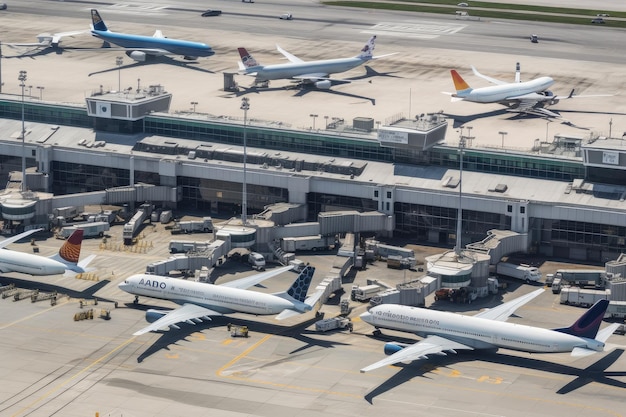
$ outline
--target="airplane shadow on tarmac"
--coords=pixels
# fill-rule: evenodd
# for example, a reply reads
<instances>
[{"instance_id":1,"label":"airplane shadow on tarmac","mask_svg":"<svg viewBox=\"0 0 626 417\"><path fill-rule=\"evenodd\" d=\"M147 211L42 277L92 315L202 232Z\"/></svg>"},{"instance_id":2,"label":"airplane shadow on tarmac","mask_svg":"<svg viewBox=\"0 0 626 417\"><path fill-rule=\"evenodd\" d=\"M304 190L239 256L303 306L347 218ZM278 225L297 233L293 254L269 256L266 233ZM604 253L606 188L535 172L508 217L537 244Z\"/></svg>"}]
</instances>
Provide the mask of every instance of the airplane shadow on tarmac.
<instances>
[{"instance_id":1,"label":"airplane shadow on tarmac","mask_svg":"<svg viewBox=\"0 0 626 417\"><path fill-rule=\"evenodd\" d=\"M211 74L215 74L215 72L207 69L197 67L189 64L197 64L198 61L191 61L185 62L166 56L151 56L144 62L135 62L120 66L113 67L90 73L87 75L90 76L97 75L115 71L139 67L146 65L151 65L162 64L176 66L187 69Z\"/></svg>"},{"instance_id":2,"label":"airplane shadow on tarmac","mask_svg":"<svg viewBox=\"0 0 626 417\"><path fill-rule=\"evenodd\" d=\"M395 364L401 370L365 395L364 399L371 404L376 397L416 377L431 378L427 375L438 368L446 368L457 363L465 361L479 361L514 367L575 377L572 381L556 391L557 394L568 394L590 383L596 383L608 385L618 388L626 389L626 382L619 381L613 377L626 377L626 371L605 371L624 354L624 349L615 349L607 354L597 361L583 369L567 365L560 364L531 357L522 357L496 352L495 350L467 351L459 352L455 355L441 356L432 355L429 359L414 361L408 364Z\"/></svg>"},{"instance_id":3,"label":"airplane shadow on tarmac","mask_svg":"<svg viewBox=\"0 0 626 417\"><path fill-rule=\"evenodd\" d=\"M226 316L214 316L211 321L193 325L185 323L178 323L179 329L172 329L155 332L161 335L151 346L138 356L137 362L140 363L161 350L169 350L169 346L178 344L187 340L189 335L198 331L224 331L228 329L228 324L239 326L247 326L251 334L257 332L261 334L268 334L286 337L301 341L304 345L288 353L294 355L298 354L312 347L331 348L342 345L347 345L344 343L309 337L308 334L314 334L323 338L326 334L321 334L317 332L308 331L305 329L319 319L319 317L314 317L304 322L291 327L287 327L237 318ZM146 310L151 307L128 303L127 306L131 308L142 309ZM274 362L269 362L266 366L270 365ZM282 362L287 359L281 359Z\"/></svg>"}]
</instances>

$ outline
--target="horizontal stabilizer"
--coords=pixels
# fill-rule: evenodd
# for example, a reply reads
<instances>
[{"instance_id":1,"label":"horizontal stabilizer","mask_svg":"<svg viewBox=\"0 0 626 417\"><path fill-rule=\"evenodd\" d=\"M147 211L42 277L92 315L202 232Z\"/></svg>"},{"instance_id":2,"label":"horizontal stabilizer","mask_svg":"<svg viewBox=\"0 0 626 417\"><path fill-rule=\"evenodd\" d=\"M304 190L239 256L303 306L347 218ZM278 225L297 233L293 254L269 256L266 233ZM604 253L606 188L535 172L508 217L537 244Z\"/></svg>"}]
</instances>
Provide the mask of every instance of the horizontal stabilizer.
<instances>
[{"instance_id":1,"label":"horizontal stabilizer","mask_svg":"<svg viewBox=\"0 0 626 417\"><path fill-rule=\"evenodd\" d=\"M599 352L597 351L581 347L576 347L572 350L571 355L573 357L585 357L594 354Z\"/></svg>"},{"instance_id":2,"label":"horizontal stabilizer","mask_svg":"<svg viewBox=\"0 0 626 417\"><path fill-rule=\"evenodd\" d=\"M303 314L299 312L294 310L289 309L285 309L274 318L277 320L284 320L301 314Z\"/></svg>"}]
</instances>

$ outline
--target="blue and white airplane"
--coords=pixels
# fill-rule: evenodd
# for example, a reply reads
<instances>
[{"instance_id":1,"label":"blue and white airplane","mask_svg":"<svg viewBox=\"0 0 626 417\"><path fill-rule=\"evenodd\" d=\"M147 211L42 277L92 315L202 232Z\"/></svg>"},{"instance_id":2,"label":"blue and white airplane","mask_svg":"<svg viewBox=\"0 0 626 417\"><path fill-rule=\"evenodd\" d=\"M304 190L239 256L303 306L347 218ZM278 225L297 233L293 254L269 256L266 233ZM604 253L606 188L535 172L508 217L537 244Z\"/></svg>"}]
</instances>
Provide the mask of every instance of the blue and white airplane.
<instances>
[{"instance_id":1,"label":"blue and white airplane","mask_svg":"<svg viewBox=\"0 0 626 417\"><path fill-rule=\"evenodd\" d=\"M110 31L96 9L91 9L92 25L91 35L101 39L107 43L117 45L117 48L101 48L109 51L113 50L124 51L129 57L138 62L144 62L148 56L164 56L169 55L182 56L187 60L194 60L199 57L206 57L211 56L215 53L210 46L204 43L176 39L166 38L159 29L151 36L135 35Z\"/></svg>"},{"instance_id":2,"label":"blue and white airplane","mask_svg":"<svg viewBox=\"0 0 626 417\"><path fill-rule=\"evenodd\" d=\"M141 296L172 301L181 306L168 312L150 309L146 313L146 320L152 324L134 333L134 336L169 327L178 329L177 324L185 322L191 324L199 323L204 320L211 320L211 316L218 316L237 312L258 315L276 315L278 321L311 311L322 295L323 291L318 291L307 298L307 294L315 269L309 265L301 272L287 291L270 294L247 290L251 287L291 269L291 265L222 284L215 285L147 274L133 275L118 285L120 289L136 296L135 301Z\"/></svg>"},{"instance_id":3,"label":"blue and white airplane","mask_svg":"<svg viewBox=\"0 0 626 417\"><path fill-rule=\"evenodd\" d=\"M473 316L469 316L415 307L391 304L385 304L374 307L360 316L362 320L379 329L389 329L413 333L425 339L413 344L387 343L384 350L388 357L361 369L362 373L389 365L421 359L427 359L429 355L445 355L459 350L492 349L503 348L526 352L543 353L571 352L571 356L584 356L604 351L607 338L618 328L619 323L613 323L603 329L599 330L609 302L601 299L568 328L547 329L505 322L517 309L542 293L544 289L539 289L491 309L482 311Z\"/></svg>"}]
</instances>

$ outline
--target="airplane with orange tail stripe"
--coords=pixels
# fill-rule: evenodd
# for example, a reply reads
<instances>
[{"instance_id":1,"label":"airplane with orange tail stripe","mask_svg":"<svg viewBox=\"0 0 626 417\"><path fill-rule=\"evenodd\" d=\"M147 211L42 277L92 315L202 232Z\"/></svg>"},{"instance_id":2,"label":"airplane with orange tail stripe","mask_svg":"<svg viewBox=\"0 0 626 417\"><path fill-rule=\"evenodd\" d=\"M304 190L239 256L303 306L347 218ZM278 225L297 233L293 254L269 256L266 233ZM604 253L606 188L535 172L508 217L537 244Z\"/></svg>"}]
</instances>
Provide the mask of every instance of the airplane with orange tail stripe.
<instances>
[{"instance_id":1,"label":"airplane with orange tail stripe","mask_svg":"<svg viewBox=\"0 0 626 417\"><path fill-rule=\"evenodd\" d=\"M95 258L95 254L90 256L81 261L79 261L83 236L83 230L77 229L62 246L57 254L48 257L5 249L6 246L34 234L43 229L34 229L6 239L0 242L0 272L19 272L32 275L46 275L69 274L88 272L87 265Z\"/></svg>"},{"instance_id":2,"label":"airplane with orange tail stripe","mask_svg":"<svg viewBox=\"0 0 626 417\"><path fill-rule=\"evenodd\" d=\"M510 112L522 113L559 118L560 115L547 109L546 107L556 104L563 99L586 97L600 97L608 95L595 95L575 96L573 88L568 96L558 96L548 89L555 83L551 77L544 76L528 81L522 82L520 74L520 64L516 63L516 69L515 82L511 83L498 80L481 74L472 66L473 73L477 76L486 80L496 85L472 89L456 70L451 70L452 79L457 93L443 93L451 96L451 101L466 101L478 103L497 103L506 106Z\"/></svg>"}]
</instances>

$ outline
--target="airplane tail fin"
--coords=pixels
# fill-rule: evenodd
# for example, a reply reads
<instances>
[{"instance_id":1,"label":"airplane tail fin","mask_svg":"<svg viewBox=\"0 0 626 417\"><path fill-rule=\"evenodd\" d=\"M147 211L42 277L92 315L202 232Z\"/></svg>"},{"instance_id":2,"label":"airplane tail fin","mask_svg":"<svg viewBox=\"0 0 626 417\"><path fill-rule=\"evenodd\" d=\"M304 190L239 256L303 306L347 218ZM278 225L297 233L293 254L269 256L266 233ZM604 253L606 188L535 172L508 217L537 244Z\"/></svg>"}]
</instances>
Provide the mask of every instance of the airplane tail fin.
<instances>
[{"instance_id":1,"label":"airplane tail fin","mask_svg":"<svg viewBox=\"0 0 626 417\"><path fill-rule=\"evenodd\" d=\"M595 339L605 314L607 308L609 304L609 300L599 300L588 310L573 324L569 327L565 328L553 329L556 331L580 337L591 339Z\"/></svg>"},{"instance_id":2,"label":"airplane tail fin","mask_svg":"<svg viewBox=\"0 0 626 417\"><path fill-rule=\"evenodd\" d=\"M84 231L81 229L76 229L68 239L62 246L57 254L50 257L66 265L68 270L75 272L86 272L86 267L93 259L95 255L90 256L82 262L79 262Z\"/></svg>"},{"instance_id":3,"label":"airplane tail fin","mask_svg":"<svg viewBox=\"0 0 626 417\"><path fill-rule=\"evenodd\" d=\"M455 87L456 91L456 95L452 96L458 98L462 98L466 95L472 91L472 89L460 75L456 70L451 70L451 74Z\"/></svg>"},{"instance_id":4,"label":"airplane tail fin","mask_svg":"<svg viewBox=\"0 0 626 417\"><path fill-rule=\"evenodd\" d=\"M238 48L239 54L240 54L241 62L243 65L245 69L254 67L259 66L259 64L245 48Z\"/></svg>"},{"instance_id":5,"label":"airplane tail fin","mask_svg":"<svg viewBox=\"0 0 626 417\"><path fill-rule=\"evenodd\" d=\"M108 29L103 20L96 9L91 9L92 25L94 30L99 31L108 31Z\"/></svg>"},{"instance_id":6,"label":"airplane tail fin","mask_svg":"<svg viewBox=\"0 0 626 417\"><path fill-rule=\"evenodd\" d=\"M516 64L515 82L516 83L520 83L521 81L521 69L520 64L518 61Z\"/></svg>"},{"instance_id":7,"label":"airplane tail fin","mask_svg":"<svg viewBox=\"0 0 626 417\"><path fill-rule=\"evenodd\" d=\"M367 60L372 59L375 46L376 35L373 35L368 41L361 50L360 55L359 53L358 57L364 60Z\"/></svg>"},{"instance_id":8,"label":"airplane tail fin","mask_svg":"<svg viewBox=\"0 0 626 417\"><path fill-rule=\"evenodd\" d=\"M289 289L287 290L287 294L297 301L302 302L306 301L306 296L311 282L315 271L315 268L311 266L306 266L300 273Z\"/></svg>"}]
</instances>

